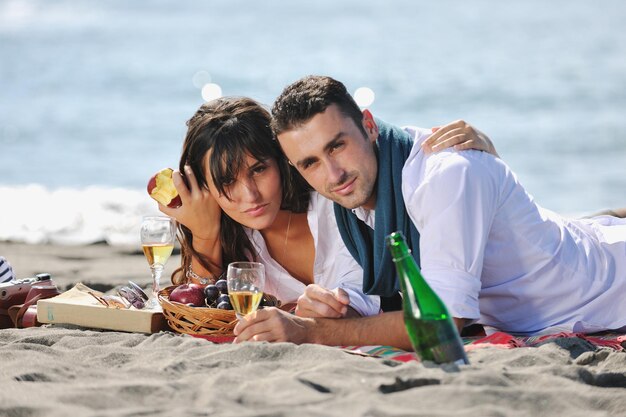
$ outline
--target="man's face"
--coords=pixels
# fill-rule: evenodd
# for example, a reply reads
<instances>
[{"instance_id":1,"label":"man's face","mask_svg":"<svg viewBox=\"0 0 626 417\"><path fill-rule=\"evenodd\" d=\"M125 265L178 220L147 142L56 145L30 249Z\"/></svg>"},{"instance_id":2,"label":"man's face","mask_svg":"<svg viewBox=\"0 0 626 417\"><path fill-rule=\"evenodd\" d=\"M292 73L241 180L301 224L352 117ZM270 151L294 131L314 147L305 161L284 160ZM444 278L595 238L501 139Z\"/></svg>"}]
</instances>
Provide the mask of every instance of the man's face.
<instances>
[{"instance_id":1,"label":"man's face","mask_svg":"<svg viewBox=\"0 0 626 417\"><path fill-rule=\"evenodd\" d=\"M374 144L378 136L378 130L370 112L364 112L363 127L367 133L366 137L352 119L342 114L337 105L331 105L323 113L319 113L302 125L278 135L278 139L285 154L309 184L322 195L349 209L361 206L370 209L374 208L376 200L375 187L377 172L377 161L374 149Z\"/></svg>"}]
</instances>

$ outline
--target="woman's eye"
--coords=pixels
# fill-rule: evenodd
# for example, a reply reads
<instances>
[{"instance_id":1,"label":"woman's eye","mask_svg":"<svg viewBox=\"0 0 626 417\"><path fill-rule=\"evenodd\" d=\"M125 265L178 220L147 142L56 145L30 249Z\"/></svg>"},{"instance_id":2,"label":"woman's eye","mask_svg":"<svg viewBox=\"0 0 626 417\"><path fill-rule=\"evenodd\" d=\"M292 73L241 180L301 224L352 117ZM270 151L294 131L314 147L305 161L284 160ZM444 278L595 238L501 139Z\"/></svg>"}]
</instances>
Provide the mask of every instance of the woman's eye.
<instances>
[{"instance_id":1,"label":"woman's eye","mask_svg":"<svg viewBox=\"0 0 626 417\"><path fill-rule=\"evenodd\" d=\"M254 167L252 171L253 174L259 174L265 171L268 168L265 166L260 165L255 167Z\"/></svg>"}]
</instances>

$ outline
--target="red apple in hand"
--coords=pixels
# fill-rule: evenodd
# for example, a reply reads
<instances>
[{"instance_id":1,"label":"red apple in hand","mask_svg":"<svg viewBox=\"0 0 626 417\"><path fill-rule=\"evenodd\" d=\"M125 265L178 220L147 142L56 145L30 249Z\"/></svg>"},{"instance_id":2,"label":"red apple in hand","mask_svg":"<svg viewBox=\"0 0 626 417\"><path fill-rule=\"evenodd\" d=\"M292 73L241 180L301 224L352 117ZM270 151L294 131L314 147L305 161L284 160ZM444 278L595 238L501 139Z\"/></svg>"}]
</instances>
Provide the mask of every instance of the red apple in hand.
<instances>
[{"instance_id":1,"label":"red apple in hand","mask_svg":"<svg viewBox=\"0 0 626 417\"><path fill-rule=\"evenodd\" d=\"M172 208L176 208L182 206L182 201L174 185L172 177L173 170L169 168L165 168L154 175L149 181L147 186L147 190L151 197L161 204Z\"/></svg>"},{"instance_id":2,"label":"red apple in hand","mask_svg":"<svg viewBox=\"0 0 626 417\"><path fill-rule=\"evenodd\" d=\"M170 293L169 300L183 304L190 305L197 307L205 306L205 302L204 287L200 285L196 284L182 284L177 287Z\"/></svg>"}]
</instances>

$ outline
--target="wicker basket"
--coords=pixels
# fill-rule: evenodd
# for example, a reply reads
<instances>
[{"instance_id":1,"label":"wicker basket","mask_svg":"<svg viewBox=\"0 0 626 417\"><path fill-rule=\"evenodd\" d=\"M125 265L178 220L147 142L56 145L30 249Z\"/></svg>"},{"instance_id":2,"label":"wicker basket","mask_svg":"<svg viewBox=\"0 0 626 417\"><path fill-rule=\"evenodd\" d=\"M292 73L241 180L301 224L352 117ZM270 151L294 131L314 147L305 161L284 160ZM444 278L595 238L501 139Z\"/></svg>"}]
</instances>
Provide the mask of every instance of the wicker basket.
<instances>
[{"instance_id":1,"label":"wicker basket","mask_svg":"<svg viewBox=\"0 0 626 417\"><path fill-rule=\"evenodd\" d=\"M237 321L234 310L227 310L205 307L193 307L178 303L169 301L169 295L176 286L170 286L163 289L159 292L158 297L164 315L170 327L177 332L181 333L210 336L232 336Z\"/></svg>"}]
</instances>

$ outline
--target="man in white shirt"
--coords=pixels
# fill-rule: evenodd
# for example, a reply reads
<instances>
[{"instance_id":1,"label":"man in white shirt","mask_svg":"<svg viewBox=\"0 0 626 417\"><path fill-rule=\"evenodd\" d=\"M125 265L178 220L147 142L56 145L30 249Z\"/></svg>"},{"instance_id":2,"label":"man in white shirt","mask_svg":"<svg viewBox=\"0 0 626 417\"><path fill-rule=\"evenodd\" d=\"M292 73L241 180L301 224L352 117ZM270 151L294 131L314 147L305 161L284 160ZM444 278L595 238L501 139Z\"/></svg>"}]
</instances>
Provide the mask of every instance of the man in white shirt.
<instances>
[{"instance_id":1,"label":"man in white shirt","mask_svg":"<svg viewBox=\"0 0 626 417\"><path fill-rule=\"evenodd\" d=\"M520 334L554 333L559 331L591 333L626 326L626 303L621 302L626 292L626 221L610 216L579 220L566 219L537 205L505 163L489 154L473 151L458 152L446 151L427 156L420 150L420 144L431 132L418 131L414 147L403 169L403 196L410 216L421 235L420 246L423 273L431 286L441 297L454 317L477 320L484 325Z\"/></svg>"},{"instance_id":2,"label":"man in white shirt","mask_svg":"<svg viewBox=\"0 0 626 417\"><path fill-rule=\"evenodd\" d=\"M317 191L346 209L336 208L337 220L346 245L365 269L364 288L370 294L388 295L398 288L395 275L390 279L379 236L392 232L398 224L415 235L412 245L414 256L420 259L424 277L448 306L460 329L471 320L509 332L532 334L562 330L588 332L626 327L626 304L620 301L626 291L626 221L609 216L577 221L565 219L536 205L504 163L492 155L475 151L426 153L431 146L467 132L470 127L461 122L431 136L429 131L407 128L405 136L412 136L414 143L404 137L402 151L384 143L379 126L369 111L360 112L341 83L326 77L307 77L287 87L274 105L275 129L283 150L290 161ZM263 331L273 325L279 340L333 344L386 344L409 348L401 312L391 312L368 318L339 320L294 318L276 311L261 311L236 326L238 340L263 340ZM382 125L391 137L404 135L396 128ZM402 162L401 175L397 175L398 160ZM403 223L405 212L412 220Z\"/></svg>"}]
</instances>

